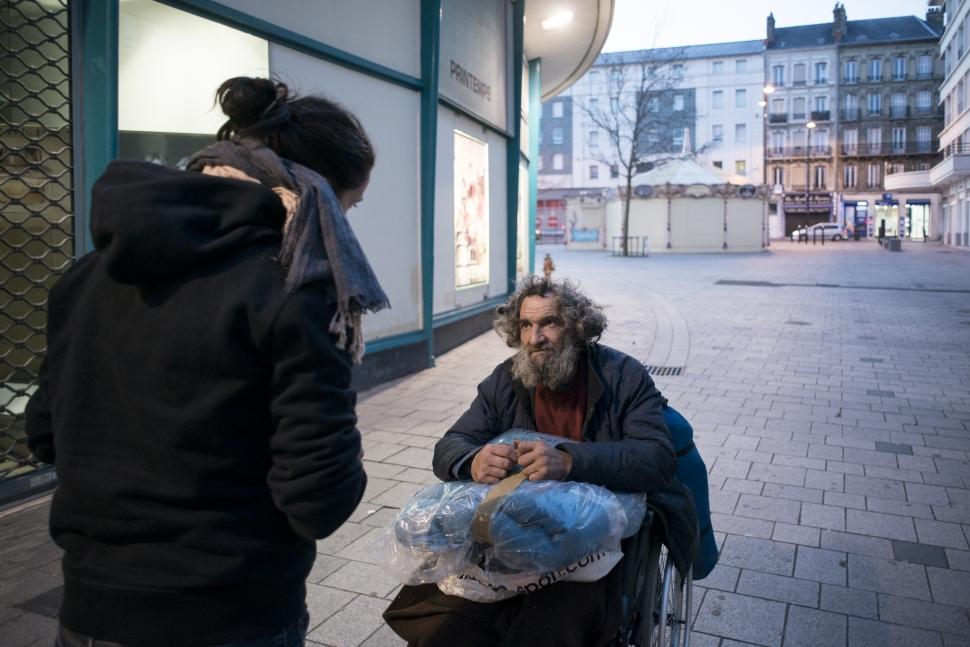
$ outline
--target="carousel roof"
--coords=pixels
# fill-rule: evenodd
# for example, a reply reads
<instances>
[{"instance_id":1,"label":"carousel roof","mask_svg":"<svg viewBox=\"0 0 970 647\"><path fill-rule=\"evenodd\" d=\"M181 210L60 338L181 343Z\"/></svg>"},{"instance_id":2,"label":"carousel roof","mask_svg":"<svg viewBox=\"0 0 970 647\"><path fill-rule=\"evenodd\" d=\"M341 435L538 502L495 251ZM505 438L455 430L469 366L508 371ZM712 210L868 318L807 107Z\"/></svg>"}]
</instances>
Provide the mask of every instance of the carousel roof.
<instances>
[{"instance_id":1,"label":"carousel roof","mask_svg":"<svg viewBox=\"0 0 970 647\"><path fill-rule=\"evenodd\" d=\"M633 185L650 185L655 186L668 184L679 185L691 185L696 184L713 185L734 184L739 185L754 184L749 178L729 173L723 170L701 162L694 158L686 157L669 161L651 170L636 175L633 179Z\"/></svg>"}]
</instances>

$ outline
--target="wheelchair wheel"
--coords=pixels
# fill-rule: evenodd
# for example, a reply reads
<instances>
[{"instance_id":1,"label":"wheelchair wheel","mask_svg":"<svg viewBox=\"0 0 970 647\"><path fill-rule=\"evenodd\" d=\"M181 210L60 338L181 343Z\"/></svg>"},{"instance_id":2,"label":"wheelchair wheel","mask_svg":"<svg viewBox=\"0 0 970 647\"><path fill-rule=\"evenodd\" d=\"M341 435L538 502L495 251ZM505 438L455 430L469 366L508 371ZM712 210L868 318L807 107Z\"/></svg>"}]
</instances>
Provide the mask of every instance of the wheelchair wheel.
<instances>
[{"instance_id":1,"label":"wheelchair wheel","mask_svg":"<svg viewBox=\"0 0 970 647\"><path fill-rule=\"evenodd\" d=\"M651 569L648 573L646 590L647 600L652 601L652 612L648 617L650 622L645 622L642 628L650 633L642 632L640 637L645 639L642 644L651 647L689 647L690 640L691 592L691 580L689 570L686 579L678 572L664 547L658 542L651 546L650 561Z\"/></svg>"}]
</instances>

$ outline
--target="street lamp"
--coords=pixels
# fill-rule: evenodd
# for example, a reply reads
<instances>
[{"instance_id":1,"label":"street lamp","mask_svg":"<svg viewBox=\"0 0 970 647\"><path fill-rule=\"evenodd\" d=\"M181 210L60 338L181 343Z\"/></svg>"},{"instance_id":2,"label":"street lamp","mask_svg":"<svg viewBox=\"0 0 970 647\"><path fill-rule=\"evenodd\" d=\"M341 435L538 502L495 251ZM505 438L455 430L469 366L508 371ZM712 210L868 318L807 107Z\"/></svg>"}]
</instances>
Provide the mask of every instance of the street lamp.
<instances>
[{"instance_id":1,"label":"street lamp","mask_svg":"<svg viewBox=\"0 0 970 647\"><path fill-rule=\"evenodd\" d=\"M808 215L810 207L809 204L810 197L809 193L810 187L810 151L811 131L816 127L816 123L813 121L808 121L806 125L806 187L805 191L806 203L806 216ZM807 224L806 226L806 244L807 242Z\"/></svg>"},{"instance_id":2,"label":"street lamp","mask_svg":"<svg viewBox=\"0 0 970 647\"><path fill-rule=\"evenodd\" d=\"M762 111L762 132L763 136L762 145L762 172L763 174L762 185L768 187L767 178L768 150L767 147L767 132L769 124L768 95L772 94L775 90L774 86L767 82L763 87L762 92L762 97L758 104ZM764 225L766 229L763 235L766 246L770 246L770 232L767 231L768 226L766 221ZM767 209L767 205L763 208ZM768 194L773 195L773 192Z\"/></svg>"}]
</instances>

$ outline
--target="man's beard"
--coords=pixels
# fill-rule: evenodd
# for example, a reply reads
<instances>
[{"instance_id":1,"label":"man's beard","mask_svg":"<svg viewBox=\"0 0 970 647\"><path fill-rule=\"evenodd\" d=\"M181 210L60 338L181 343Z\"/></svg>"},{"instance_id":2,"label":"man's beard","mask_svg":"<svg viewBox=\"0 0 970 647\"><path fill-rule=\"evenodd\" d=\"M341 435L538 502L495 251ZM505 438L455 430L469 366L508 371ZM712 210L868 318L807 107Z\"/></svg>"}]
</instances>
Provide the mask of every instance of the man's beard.
<instances>
[{"instance_id":1,"label":"man's beard","mask_svg":"<svg viewBox=\"0 0 970 647\"><path fill-rule=\"evenodd\" d=\"M512 370L512 376L521 382L527 388L533 388L538 385L554 390L570 383L576 375L577 364L580 357L580 345L568 339L564 344L562 349L557 349L550 344L539 347L547 351L544 361L540 362L532 358L531 354L538 347L527 345L522 347L514 356Z\"/></svg>"}]
</instances>

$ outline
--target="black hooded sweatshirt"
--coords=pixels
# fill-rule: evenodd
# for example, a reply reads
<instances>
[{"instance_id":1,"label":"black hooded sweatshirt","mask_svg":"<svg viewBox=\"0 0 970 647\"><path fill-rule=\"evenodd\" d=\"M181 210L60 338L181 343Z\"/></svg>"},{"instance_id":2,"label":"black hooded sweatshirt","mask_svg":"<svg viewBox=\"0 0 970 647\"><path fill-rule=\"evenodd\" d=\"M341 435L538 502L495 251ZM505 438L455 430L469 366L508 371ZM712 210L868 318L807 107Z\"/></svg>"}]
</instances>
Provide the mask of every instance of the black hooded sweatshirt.
<instances>
[{"instance_id":1,"label":"black hooded sweatshirt","mask_svg":"<svg viewBox=\"0 0 970 647\"><path fill-rule=\"evenodd\" d=\"M51 535L62 548L65 591L60 621L69 629L97 638L137 646L208 645L271 634L298 620L304 611L305 579L315 558L315 539L329 535L347 519L362 497L365 484L349 358L326 331L337 306L331 288L322 283L308 284L287 297L283 292L285 273L277 261L285 212L278 196L261 184L168 169L144 162L113 162L93 187L92 230L96 251L79 259L52 290L49 303L48 352L26 419L29 446L38 458L55 465L59 481L50 512Z\"/></svg>"}]
</instances>

